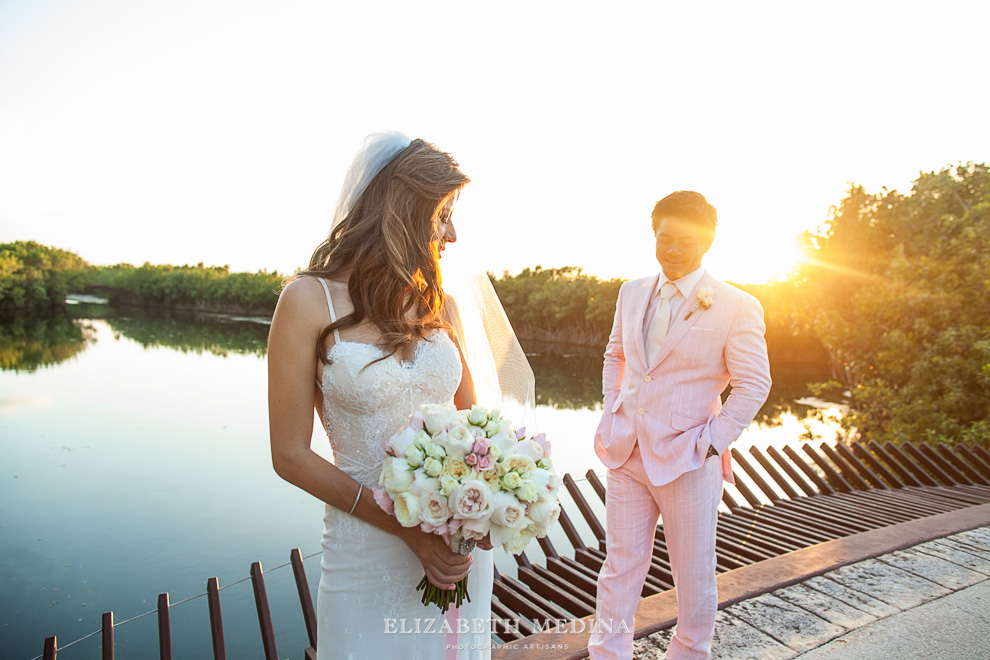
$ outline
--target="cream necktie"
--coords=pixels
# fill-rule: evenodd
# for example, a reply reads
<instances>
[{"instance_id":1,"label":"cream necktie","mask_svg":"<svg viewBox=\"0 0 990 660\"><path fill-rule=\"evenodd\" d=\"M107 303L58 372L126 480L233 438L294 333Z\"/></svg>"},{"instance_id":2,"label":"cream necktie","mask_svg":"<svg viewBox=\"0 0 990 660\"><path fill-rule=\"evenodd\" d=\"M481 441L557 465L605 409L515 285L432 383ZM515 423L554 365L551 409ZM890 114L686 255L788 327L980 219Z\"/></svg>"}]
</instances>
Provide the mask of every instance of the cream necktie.
<instances>
[{"instance_id":1,"label":"cream necktie","mask_svg":"<svg viewBox=\"0 0 990 660\"><path fill-rule=\"evenodd\" d=\"M670 320L670 298L677 293L677 286L672 282L668 281L660 288L660 301L647 333L645 345L648 364L652 364L659 353L662 344L667 334Z\"/></svg>"}]
</instances>

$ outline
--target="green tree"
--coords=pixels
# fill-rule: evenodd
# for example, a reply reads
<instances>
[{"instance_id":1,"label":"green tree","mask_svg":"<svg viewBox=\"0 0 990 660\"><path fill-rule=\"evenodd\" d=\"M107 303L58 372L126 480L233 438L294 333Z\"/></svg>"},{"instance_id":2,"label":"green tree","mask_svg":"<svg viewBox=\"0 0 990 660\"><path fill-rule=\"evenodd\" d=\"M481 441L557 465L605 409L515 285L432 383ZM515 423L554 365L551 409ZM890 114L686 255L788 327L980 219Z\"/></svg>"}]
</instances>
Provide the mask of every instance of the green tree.
<instances>
[{"instance_id":1,"label":"green tree","mask_svg":"<svg viewBox=\"0 0 990 660\"><path fill-rule=\"evenodd\" d=\"M990 179L988 165L971 163L923 174L915 181L910 195L886 190L873 196L856 186L833 212L824 233L808 236L808 263L798 274L796 296L807 306L806 319L831 354L842 385L849 389L854 412L849 419L868 437L893 440L971 442L990 445L990 398L986 394L990 381Z\"/></svg>"},{"instance_id":2,"label":"green tree","mask_svg":"<svg viewBox=\"0 0 990 660\"><path fill-rule=\"evenodd\" d=\"M63 304L68 293L83 288L94 272L93 268L76 254L53 247L44 246L32 241L0 244L0 309L39 307Z\"/></svg>"}]
</instances>

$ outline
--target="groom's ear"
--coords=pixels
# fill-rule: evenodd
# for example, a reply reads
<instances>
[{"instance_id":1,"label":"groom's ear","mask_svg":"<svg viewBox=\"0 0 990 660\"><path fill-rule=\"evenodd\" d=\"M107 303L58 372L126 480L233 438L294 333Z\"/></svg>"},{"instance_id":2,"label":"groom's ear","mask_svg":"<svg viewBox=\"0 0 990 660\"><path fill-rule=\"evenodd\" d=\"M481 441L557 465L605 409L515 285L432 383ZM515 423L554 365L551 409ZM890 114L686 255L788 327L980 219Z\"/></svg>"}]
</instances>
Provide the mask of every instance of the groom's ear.
<instances>
[{"instance_id":1,"label":"groom's ear","mask_svg":"<svg viewBox=\"0 0 990 660\"><path fill-rule=\"evenodd\" d=\"M703 253L707 253L711 248L713 244L715 237L714 232L705 232L704 237L704 246Z\"/></svg>"}]
</instances>

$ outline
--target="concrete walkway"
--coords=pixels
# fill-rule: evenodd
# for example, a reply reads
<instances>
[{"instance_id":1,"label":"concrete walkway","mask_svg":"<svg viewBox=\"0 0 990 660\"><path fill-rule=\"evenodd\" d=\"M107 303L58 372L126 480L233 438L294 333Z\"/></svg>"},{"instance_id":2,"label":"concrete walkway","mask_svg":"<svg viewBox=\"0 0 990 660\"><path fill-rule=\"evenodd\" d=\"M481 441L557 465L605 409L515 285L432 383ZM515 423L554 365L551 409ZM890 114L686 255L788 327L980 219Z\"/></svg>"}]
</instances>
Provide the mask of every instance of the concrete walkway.
<instances>
[{"instance_id":1,"label":"concrete walkway","mask_svg":"<svg viewBox=\"0 0 990 660\"><path fill-rule=\"evenodd\" d=\"M990 658L990 526L984 526L840 567L796 584L725 606L717 615L712 658L722 660L907 660L918 659L985 660ZM673 630L667 628L635 641L635 660L658 660L663 658Z\"/></svg>"}]
</instances>

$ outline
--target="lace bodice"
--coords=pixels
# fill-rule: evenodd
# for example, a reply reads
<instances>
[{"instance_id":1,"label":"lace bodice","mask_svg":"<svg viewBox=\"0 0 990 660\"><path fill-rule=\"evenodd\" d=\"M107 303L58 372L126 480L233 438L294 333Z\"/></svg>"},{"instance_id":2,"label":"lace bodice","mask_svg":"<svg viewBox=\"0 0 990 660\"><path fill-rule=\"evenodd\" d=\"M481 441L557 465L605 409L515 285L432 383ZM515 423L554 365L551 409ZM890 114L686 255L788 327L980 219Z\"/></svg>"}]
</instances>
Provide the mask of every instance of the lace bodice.
<instances>
[{"instance_id":1,"label":"lace bodice","mask_svg":"<svg viewBox=\"0 0 990 660\"><path fill-rule=\"evenodd\" d=\"M335 331L335 342L328 351L329 364L324 366L322 374L323 416L337 466L365 486L377 486L387 441L406 424L408 417L419 405L429 403L450 403L461 379L461 364L457 348L445 331L437 331L430 338L422 340L414 347L413 360L400 362L394 355L375 362L386 353L375 344L341 340ZM334 314L327 290L332 319Z\"/></svg>"}]
</instances>

